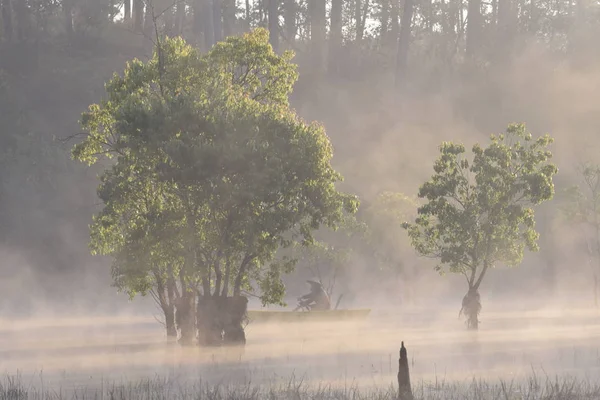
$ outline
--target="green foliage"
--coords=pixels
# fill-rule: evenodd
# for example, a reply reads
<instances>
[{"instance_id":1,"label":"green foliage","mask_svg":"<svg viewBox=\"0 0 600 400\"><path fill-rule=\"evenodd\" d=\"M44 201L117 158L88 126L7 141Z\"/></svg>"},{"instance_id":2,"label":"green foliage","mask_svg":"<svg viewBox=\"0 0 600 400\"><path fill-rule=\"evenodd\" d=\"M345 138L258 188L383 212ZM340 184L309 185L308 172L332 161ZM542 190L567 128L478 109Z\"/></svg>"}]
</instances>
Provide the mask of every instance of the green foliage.
<instances>
[{"instance_id":1,"label":"green foliage","mask_svg":"<svg viewBox=\"0 0 600 400\"><path fill-rule=\"evenodd\" d=\"M330 296L334 292L338 278L345 274L351 261L359 250L359 245L364 243L368 229L365 223L361 222L352 214L346 214L340 222L335 230L329 229L321 229L315 233L315 238L309 245L297 243L290 249L291 257L298 260L298 266L309 271L312 277L320 281Z\"/></svg>"},{"instance_id":2,"label":"green foliage","mask_svg":"<svg viewBox=\"0 0 600 400\"><path fill-rule=\"evenodd\" d=\"M181 39L167 39L157 47L153 58L147 64L136 60L128 64L123 77L116 75L106 86L108 98L82 115L82 124L88 135L85 141L75 146L72 156L91 165L101 156L116 157L115 163L102 175L99 194L105 205L92 226L92 251L114 256L113 272L116 284L133 294L146 292L153 284L149 274L169 270L180 277L180 285L193 289L200 284L205 295L253 290L256 282L264 303L279 303L285 290L280 276L293 268L293 260L275 260L277 249L297 241L308 244L313 241L312 232L322 225L336 228L346 214L355 212L359 203L355 197L338 192L334 185L343 178L331 167L332 147L321 125L304 123L289 108L287 99L297 76L289 53L277 57L268 43L268 33L262 28L240 37L230 37L203 57Z\"/></svg>"},{"instance_id":3,"label":"green foliage","mask_svg":"<svg viewBox=\"0 0 600 400\"><path fill-rule=\"evenodd\" d=\"M534 251L538 250L533 207L552 198L554 193L553 177L557 172L557 167L549 162L552 155L548 148L553 140L547 135L534 140L523 124L511 124L505 134L492 135L490 144L486 149L476 144L472 150L474 155L471 161L466 158L464 145L445 142L440 146L440 156L434 164L435 175L419 189L419 197L428 201L418 209L418 216L413 224L404 223L413 245L419 254L438 259L437 270L463 274L467 279L470 288L478 289L487 269L499 262L513 267L521 262L525 248Z\"/></svg>"},{"instance_id":4,"label":"green foliage","mask_svg":"<svg viewBox=\"0 0 600 400\"><path fill-rule=\"evenodd\" d=\"M581 181L580 185L571 186L562 192L562 199L561 210L563 214L570 222L574 223L590 225L594 228L600 227L600 166L584 163L580 169Z\"/></svg>"},{"instance_id":5,"label":"green foliage","mask_svg":"<svg viewBox=\"0 0 600 400\"><path fill-rule=\"evenodd\" d=\"M366 208L363 219L368 227L368 231L366 236L369 247L374 251L376 258L382 267L386 269L392 268L396 269L402 266L403 260L409 251L410 245L406 232L402 227L402 223L407 220L415 217L415 210L418 206L417 200L409 197L402 193L385 191L379 194L375 200Z\"/></svg>"}]
</instances>

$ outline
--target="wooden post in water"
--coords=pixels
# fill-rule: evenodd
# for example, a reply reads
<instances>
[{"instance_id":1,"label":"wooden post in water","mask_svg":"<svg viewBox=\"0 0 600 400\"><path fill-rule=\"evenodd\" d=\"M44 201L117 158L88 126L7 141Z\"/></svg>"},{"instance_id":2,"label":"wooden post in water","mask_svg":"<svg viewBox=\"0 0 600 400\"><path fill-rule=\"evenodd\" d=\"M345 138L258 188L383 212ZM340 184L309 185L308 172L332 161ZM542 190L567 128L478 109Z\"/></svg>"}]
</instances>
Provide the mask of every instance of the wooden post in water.
<instances>
[{"instance_id":1,"label":"wooden post in water","mask_svg":"<svg viewBox=\"0 0 600 400\"><path fill-rule=\"evenodd\" d=\"M397 374L399 389L398 400L412 400L414 399L411 388L410 381L409 367L408 362L407 351L404 346L404 342L402 340L401 344L398 375Z\"/></svg>"}]
</instances>

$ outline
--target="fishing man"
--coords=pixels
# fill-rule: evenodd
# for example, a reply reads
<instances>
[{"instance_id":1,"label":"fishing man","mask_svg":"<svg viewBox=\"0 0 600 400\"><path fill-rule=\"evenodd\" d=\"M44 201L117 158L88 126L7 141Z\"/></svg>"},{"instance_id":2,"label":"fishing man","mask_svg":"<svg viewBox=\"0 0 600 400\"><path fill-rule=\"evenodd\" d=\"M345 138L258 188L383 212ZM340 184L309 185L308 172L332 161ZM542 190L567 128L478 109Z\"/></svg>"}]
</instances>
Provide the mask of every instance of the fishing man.
<instances>
[{"instance_id":1,"label":"fishing man","mask_svg":"<svg viewBox=\"0 0 600 400\"><path fill-rule=\"evenodd\" d=\"M299 298L298 297L299 306L308 308L311 310L331 310L331 305L329 297L323 287L320 283L313 280L307 280L311 287L311 292Z\"/></svg>"}]
</instances>

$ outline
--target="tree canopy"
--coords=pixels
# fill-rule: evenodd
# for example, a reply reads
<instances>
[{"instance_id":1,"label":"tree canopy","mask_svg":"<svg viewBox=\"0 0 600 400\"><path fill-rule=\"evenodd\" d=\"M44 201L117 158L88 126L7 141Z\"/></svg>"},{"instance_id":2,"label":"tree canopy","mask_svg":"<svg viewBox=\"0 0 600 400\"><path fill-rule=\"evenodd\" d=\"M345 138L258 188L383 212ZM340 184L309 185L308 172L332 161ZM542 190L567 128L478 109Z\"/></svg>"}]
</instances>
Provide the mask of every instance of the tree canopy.
<instances>
[{"instance_id":1,"label":"tree canopy","mask_svg":"<svg viewBox=\"0 0 600 400\"><path fill-rule=\"evenodd\" d=\"M538 251L538 234L535 229L534 206L552 198L554 193L553 177L557 172L557 167L549 161L552 155L548 148L553 140L547 135L534 139L523 124L510 124L505 134L491 135L491 142L486 149L478 144L472 147L473 157L472 162L466 158L464 145L445 142L440 147L440 155L434 165L435 175L419 188L419 197L426 199L426 203L418 208L418 215L414 223L404 223L412 243L419 254L438 259L436 270L442 273L447 271L464 275L470 291L463 302L469 316L469 323L476 328L479 309L478 290L487 271L498 263L516 267L521 261L525 250ZM468 308L467 304L475 304L474 308Z\"/></svg>"},{"instance_id":2,"label":"tree canopy","mask_svg":"<svg viewBox=\"0 0 600 400\"><path fill-rule=\"evenodd\" d=\"M238 295L244 290L258 290L264 304L281 302L285 290L280 276L293 268L294 259L275 257L278 248L297 242L312 243L311 232L323 225L335 228L347 212L354 213L358 205L357 197L337 191L335 185L343 178L330 166L333 150L321 124L303 122L289 107L288 98L297 75L290 51L277 56L269 45L267 30L257 29L240 37L229 37L204 56L180 39L167 38L159 43L151 60L145 63L137 60L128 63L123 76L115 75L106 87L107 98L84 113L81 124L89 135L72 150L75 159L92 164L104 156L115 160L102 176L98 192L105 206L95 218L91 230L93 252L113 256L113 274L117 285L133 295L148 291L161 275L167 273L177 277L181 291L198 289L201 295Z\"/></svg>"}]
</instances>

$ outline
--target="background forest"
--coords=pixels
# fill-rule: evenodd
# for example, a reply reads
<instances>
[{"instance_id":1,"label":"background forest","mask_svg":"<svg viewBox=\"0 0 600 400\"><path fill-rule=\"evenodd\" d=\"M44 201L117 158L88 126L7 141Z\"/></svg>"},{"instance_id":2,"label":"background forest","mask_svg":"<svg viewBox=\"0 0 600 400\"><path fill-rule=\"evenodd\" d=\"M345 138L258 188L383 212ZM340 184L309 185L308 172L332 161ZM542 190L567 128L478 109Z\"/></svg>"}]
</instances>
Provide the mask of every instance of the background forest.
<instances>
[{"instance_id":1,"label":"background forest","mask_svg":"<svg viewBox=\"0 0 600 400\"><path fill-rule=\"evenodd\" d=\"M537 212L541 252L527 256L521 269L492 271L485 294L495 298L530 294L543 305L551 296L565 300L575 292L587 304L593 304L600 270L599 173L593 166L599 162L600 88L600 3L587 0L191 0L0 0L0 234L2 313L6 315L48 311L114 312L125 307L123 300L115 298L107 260L88 255L88 226L98 207L95 172L70 160L71 143L63 140L78 133L78 119L87 106L103 96L105 82L135 56L145 61L151 56L155 25L163 35L182 36L204 52L222 38L261 26L270 30L270 43L277 52L293 49L300 77L291 98L292 105L305 119L322 121L335 147L334 167L346 177L341 189L357 194L362 202L356 218L369 228L369 241L353 231L321 232L323 246L305 254L295 272L285 280L291 298L306 290L304 279L320 276L350 303L363 305L383 300L394 305L440 303L450 292L458 300L453 284L461 285L460 277L439 278L427 260L416 257L400 224L415 213L417 187L432 174L432 165L442 141L485 142L491 133L504 131L509 122L525 122L534 135L551 134L555 139L552 151L561 172L555 177L557 196ZM580 192L566 191L576 184Z\"/></svg>"}]
</instances>

